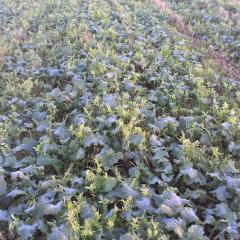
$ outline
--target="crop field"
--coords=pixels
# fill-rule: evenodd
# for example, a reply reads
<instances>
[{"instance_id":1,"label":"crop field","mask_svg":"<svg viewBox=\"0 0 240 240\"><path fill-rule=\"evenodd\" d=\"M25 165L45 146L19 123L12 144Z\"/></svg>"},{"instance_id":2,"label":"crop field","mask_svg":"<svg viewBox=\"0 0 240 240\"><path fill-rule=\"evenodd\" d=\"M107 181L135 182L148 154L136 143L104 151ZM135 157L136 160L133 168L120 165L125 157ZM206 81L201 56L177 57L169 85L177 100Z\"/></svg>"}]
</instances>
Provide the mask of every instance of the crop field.
<instances>
[{"instance_id":1,"label":"crop field","mask_svg":"<svg viewBox=\"0 0 240 240\"><path fill-rule=\"evenodd\" d=\"M240 0L49 0L0 0L0 240L178 240L240 240Z\"/></svg>"}]
</instances>

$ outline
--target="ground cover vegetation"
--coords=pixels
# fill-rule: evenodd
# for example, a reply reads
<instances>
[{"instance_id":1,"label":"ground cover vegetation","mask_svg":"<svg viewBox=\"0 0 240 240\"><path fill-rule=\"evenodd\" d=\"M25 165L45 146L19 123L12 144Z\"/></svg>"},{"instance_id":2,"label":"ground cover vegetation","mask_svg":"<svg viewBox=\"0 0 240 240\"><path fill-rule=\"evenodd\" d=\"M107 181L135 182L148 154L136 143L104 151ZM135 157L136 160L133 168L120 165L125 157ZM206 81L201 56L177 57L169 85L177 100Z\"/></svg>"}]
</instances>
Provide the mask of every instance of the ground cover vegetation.
<instances>
[{"instance_id":1,"label":"ground cover vegetation","mask_svg":"<svg viewBox=\"0 0 240 240\"><path fill-rule=\"evenodd\" d=\"M0 0L0 206L0 239L45 239L49 240L106 239L179 239L194 240L217 239L239 239L240 209L240 110L240 81L230 76L203 49L193 45L191 38L179 30L169 14L155 6L154 1L120 0L38 0ZM227 59L235 68L239 68L239 19L240 9L237 1L198 0L194 1L166 1L169 7L182 17L183 21L191 26L199 39L209 48L223 52Z\"/></svg>"},{"instance_id":2,"label":"ground cover vegetation","mask_svg":"<svg viewBox=\"0 0 240 240\"><path fill-rule=\"evenodd\" d=\"M195 33L195 36L202 40L206 45L210 45L213 49L220 50L224 52L228 60L235 64L239 69L240 57L239 45L240 37L240 15L239 17L240 1L238 5L235 1L218 0L216 1L207 1L198 0L194 1L165 1L171 8L174 12L179 14L183 17L184 21L192 27Z\"/></svg>"}]
</instances>

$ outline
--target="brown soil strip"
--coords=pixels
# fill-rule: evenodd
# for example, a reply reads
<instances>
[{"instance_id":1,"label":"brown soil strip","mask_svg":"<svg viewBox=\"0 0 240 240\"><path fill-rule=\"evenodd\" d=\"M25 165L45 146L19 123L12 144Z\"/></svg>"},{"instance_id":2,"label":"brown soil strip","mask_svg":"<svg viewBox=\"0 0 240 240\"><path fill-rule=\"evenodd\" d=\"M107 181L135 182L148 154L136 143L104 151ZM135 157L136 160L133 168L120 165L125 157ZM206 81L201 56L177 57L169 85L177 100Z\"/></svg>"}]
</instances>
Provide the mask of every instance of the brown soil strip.
<instances>
[{"instance_id":1,"label":"brown soil strip","mask_svg":"<svg viewBox=\"0 0 240 240\"><path fill-rule=\"evenodd\" d=\"M240 4L240 0L231 0L236 4Z\"/></svg>"},{"instance_id":2,"label":"brown soil strip","mask_svg":"<svg viewBox=\"0 0 240 240\"><path fill-rule=\"evenodd\" d=\"M170 9L168 7L166 3L160 0L154 0L155 5L156 5L161 11L166 12L167 15L170 16L171 19L175 24L178 31L189 36L190 34L192 37L193 31L190 27L185 24L181 16L180 16L175 13Z\"/></svg>"},{"instance_id":3,"label":"brown soil strip","mask_svg":"<svg viewBox=\"0 0 240 240\"><path fill-rule=\"evenodd\" d=\"M186 36L191 39L191 43L193 47L201 48L201 49L205 50L206 54L207 55L205 57L209 60L213 60L219 67L228 77L240 80L240 70L230 63L227 60L223 53L212 50L214 49L207 48L206 50L206 47L201 40L200 40L196 37L192 28L184 23L182 17L177 14L168 7L166 3L161 0L154 0L155 5L162 11L166 13L174 23L178 31ZM240 3L240 0L234 0L237 1Z\"/></svg>"}]
</instances>

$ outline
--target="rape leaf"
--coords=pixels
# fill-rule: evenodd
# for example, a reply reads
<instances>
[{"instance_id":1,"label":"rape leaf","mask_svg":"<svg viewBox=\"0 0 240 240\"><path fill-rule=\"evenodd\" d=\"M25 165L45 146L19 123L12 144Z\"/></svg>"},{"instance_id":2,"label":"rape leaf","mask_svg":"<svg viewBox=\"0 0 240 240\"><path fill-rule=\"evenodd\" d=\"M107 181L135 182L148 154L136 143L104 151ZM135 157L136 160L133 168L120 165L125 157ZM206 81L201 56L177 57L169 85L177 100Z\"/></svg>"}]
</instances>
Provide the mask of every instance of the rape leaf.
<instances>
[{"instance_id":1,"label":"rape leaf","mask_svg":"<svg viewBox=\"0 0 240 240\"><path fill-rule=\"evenodd\" d=\"M104 169L105 170L107 171L108 170L122 158L122 154L120 152L116 153L113 149L105 147L104 147L99 154L96 155L97 160L101 163Z\"/></svg>"},{"instance_id":2,"label":"rape leaf","mask_svg":"<svg viewBox=\"0 0 240 240\"><path fill-rule=\"evenodd\" d=\"M0 195L2 195L6 193L7 189L7 184L4 178L4 176L0 175Z\"/></svg>"}]
</instances>

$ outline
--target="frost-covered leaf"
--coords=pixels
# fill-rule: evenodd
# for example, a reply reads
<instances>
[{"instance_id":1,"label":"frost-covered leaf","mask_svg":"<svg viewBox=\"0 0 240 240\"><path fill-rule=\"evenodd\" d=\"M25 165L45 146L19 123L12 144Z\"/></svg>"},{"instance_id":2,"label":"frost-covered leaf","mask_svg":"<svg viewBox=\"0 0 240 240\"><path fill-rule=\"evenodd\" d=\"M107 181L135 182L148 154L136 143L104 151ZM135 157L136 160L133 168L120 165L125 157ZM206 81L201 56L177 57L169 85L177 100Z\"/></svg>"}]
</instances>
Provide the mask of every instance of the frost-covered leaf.
<instances>
[{"instance_id":1,"label":"frost-covered leaf","mask_svg":"<svg viewBox=\"0 0 240 240\"><path fill-rule=\"evenodd\" d=\"M0 221L2 221L7 222L8 220L8 212L5 210L1 210L0 208Z\"/></svg>"},{"instance_id":2,"label":"frost-covered leaf","mask_svg":"<svg viewBox=\"0 0 240 240\"><path fill-rule=\"evenodd\" d=\"M156 211L157 214L164 214L170 217L174 216L176 213L172 208L164 204L161 204L160 206Z\"/></svg>"},{"instance_id":3,"label":"frost-covered leaf","mask_svg":"<svg viewBox=\"0 0 240 240\"><path fill-rule=\"evenodd\" d=\"M174 158L178 159L179 160L183 159L183 150L182 145L178 144L172 144L171 147L171 152Z\"/></svg>"},{"instance_id":4,"label":"frost-covered leaf","mask_svg":"<svg viewBox=\"0 0 240 240\"><path fill-rule=\"evenodd\" d=\"M103 99L103 104L108 107L116 107L117 105L117 96L113 94L105 94L104 96L103 94L102 101Z\"/></svg>"},{"instance_id":5,"label":"frost-covered leaf","mask_svg":"<svg viewBox=\"0 0 240 240\"><path fill-rule=\"evenodd\" d=\"M178 196L174 192L165 190L161 195L162 201L163 199L163 204L167 205L169 207L181 207L188 203L188 201L184 199L183 199Z\"/></svg>"},{"instance_id":6,"label":"frost-covered leaf","mask_svg":"<svg viewBox=\"0 0 240 240\"><path fill-rule=\"evenodd\" d=\"M111 116L107 119L107 123L110 127L111 125L111 124L115 123L117 120L117 116L115 115Z\"/></svg>"},{"instance_id":7,"label":"frost-covered leaf","mask_svg":"<svg viewBox=\"0 0 240 240\"><path fill-rule=\"evenodd\" d=\"M172 117L168 117L164 118L161 117L157 119L156 126L160 129L162 129L168 126L168 125L177 126L178 124L177 120L176 119Z\"/></svg>"},{"instance_id":8,"label":"frost-covered leaf","mask_svg":"<svg viewBox=\"0 0 240 240\"><path fill-rule=\"evenodd\" d=\"M216 178L221 181L222 181L222 177L221 173L216 171L216 172L211 173L207 173L207 175L211 176L212 178Z\"/></svg>"},{"instance_id":9,"label":"frost-covered leaf","mask_svg":"<svg viewBox=\"0 0 240 240\"><path fill-rule=\"evenodd\" d=\"M122 158L122 154L120 152L116 153L113 149L104 147L106 148L103 148L100 153L96 155L97 160L101 163L104 169L105 170L107 171L108 170Z\"/></svg>"},{"instance_id":10,"label":"frost-covered leaf","mask_svg":"<svg viewBox=\"0 0 240 240\"><path fill-rule=\"evenodd\" d=\"M182 218L186 220L186 221L190 223L194 222L198 220L198 218L195 212L192 208L188 207L184 207L184 208L180 210L180 214Z\"/></svg>"},{"instance_id":11,"label":"frost-covered leaf","mask_svg":"<svg viewBox=\"0 0 240 240\"><path fill-rule=\"evenodd\" d=\"M183 225L183 221L179 218L178 219L174 218L162 218L161 221L167 229L173 231L176 227L177 226L181 226Z\"/></svg>"},{"instance_id":12,"label":"frost-covered leaf","mask_svg":"<svg viewBox=\"0 0 240 240\"><path fill-rule=\"evenodd\" d=\"M226 186L221 186L217 187L214 191L211 191L212 195L213 193L219 201L224 201L228 198L231 198L231 196L227 191L225 187Z\"/></svg>"},{"instance_id":13,"label":"frost-covered leaf","mask_svg":"<svg viewBox=\"0 0 240 240\"><path fill-rule=\"evenodd\" d=\"M61 227L55 227L54 229L53 227L51 234L48 235L47 240L67 240L69 239L67 235L64 233L64 229Z\"/></svg>"},{"instance_id":14,"label":"frost-covered leaf","mask_svg":"<svg viewBox=\"0 0 240 240\"><path fill-rule=\"evenodd\" d=\"M11 192L6 195L9 197L10 197L14 198L22 195L26 195L26 192L21 190L17 188L15 188L15 189L11 191Z\"/></svg>"},{"instance_id":15,"label":"frost-covered leaf","mask_svg":"<svg viewBox=\"0 0 240 240\"><path fill-rule=\"evenodd\" d=\"M119 240L140 240L142 239L138 236L137 235L137 234L132 233L128 233L124 235L120 235L120 236Z\"/></svg>"},{"instance_id":16,"label":"frost-covered leaf","mask_svg":"<svg viewBox=\"0 0 240 240\"><path fill-rule=\"evenodd\" d=\"M18 145L14 150L15 152L19 152L23 150L26 151L31 152L33 151L35 146L36 146L37 142L36 140L29 138L24 138L22 142L22 144Z\"/></svg>"},{"instance_id":17,"label":"frost-covered leaf","mask_svg":"<svg viewBox=\"0 0 240 240\"><path fill-rule=\"evenodd\" d=\"M48 73L50 77L55 77L59 76L60 73L58 69L54 68L48 68Z\"/></svg>"},{"instance_id":18,"label":"frost-covered leaf","mask_svg":"<svg viewBox=\"0 0 240 240\"><path fill-rule=\"evenodd\" d=\"M36 111L32 114L32 117L35 121L40 122L45 120L47 116L47 112L43 111L42 112Z\"/></svg>"},{"instance_id":19,"label":"frost-covered leaf","mask_svg":"<svg viewBox=\"0 0 240 240\"><path fill-rule=\"evenodd\" d=\"M70 196L74 195L77 191L77 189L65 187L63 189L65 194L68 196Z\"/></svg>"},{"instance_id":20,"label":"frost-covered leaf","mask_svg":"<svg viewBox=\"0 0 240 240\"><path fill-rule=\"evenodd\" d=\"M22 240L29 240L35 233L37 229L38 225L37 223L31 224L26 224L22 222L21 222L18 227L17 229L18 233Z\"/></svg>"},{"instance_id":21,"label":"frost-covered leaf","mask_svg":"<svg viewBox=\"0 0 240 240\"><path fill-rule=\"evenodd\" d=\"M234 220L232 220L228 222L228 226L227 227L226 232L228 232L232 239L237 239L239 236L239 223L238 223Z\"/></svg>"},{"instance_id":22,"label":"frost-covered leaf","mask_svg":"<svg viewBox=\"0 0 240 240\"><path fill-rule=\"evenodd\" d=\"M190 179L190 181L186 183L189 185L191 185L193 183L197 183L203 185L207 184L205 179L198 171L194 169L189 165L186 165L181 169L180 174L184 176L188 176Z\"/></svg>"},{"instance_id":23,"label":"frost-covered leaf","mask_svg":"<svg viewBox=\"0 0 240 240\"><path fill-rule=\"evenodd\" d=\"M0 155L0 164L3 164L4 160L2 155Z\"/></svg>"},{"instance_id":24,"label":"frost-covered leaf","mask_svg":"<svg viewBox=\"0 0 240 240\"><path fill-rule=\"evenodd\" d=\"M224 176L229 175L235 174L235 176L233 176L237 178L240 177L239 172L240 174L240 172L236 167L236 162L229 159L229 160L224 163L221 168L224 173L227 174Z\"/></svg>"},{"instance_id":25,"label":"frost-covered leaf","mask_svg":"<svg viewBox=\"0 0 240 240\"><path fill-rule=\"evenodd\" d=\"M85 202L82 204L82 207L80 213L81 218L86 219L91 218L93 214L94 213L92 208L91 207L89 203Z\"/></svg>"},{"instance_id":26,"label":"frost-covered leaf","mask_svg":"<svg viewBox=\"0 0 240 240\"><path fill-rule=\"evenodd\" d=\"M80 77L82 76L78 76L76 75L72 78L72 82L75 88L82 89L85 87L86 82L84 81L85 80Z\"/></svg>"},{"instance_id":27,"label":"frost-covered leaf","mask_svg":"<svg viewBox=\"0 0 240 240\"><path fill-rule=\"evenodd\" d=\"M169 156L168 152L164 149L162 148L158 148L154 149L154 152L153 161L156 161L158 163L164 162L168 162L168 159L167 159Z\"/></svg>"},{"instance_id":28,"label":"frost-covered leaf","mask_svg":"<svg viewBox=\"0 0 240 240\"><path fill-rule=\"evenodd\" d=\"M236 178L233 178L229 176L226 177L227 186L231 188L236 189L240 188L240 177Z\"/></svg>"},{"instance_id":29,"label":"frost-covered leaf","mask_svg":"<svg viewBox=\"0 0 240 240\"><path fill-rule=\"evenodd\" d=\"M226 203L221 203L217 204L214 210L215 215L219 217L226 218L231 215L232 211L231 210Z\"/></svg>"},{"instance_id":30,"label":"frost-covered leaf","mask_svg":"<svg viewBox=\"0 0 240 240\"><path fill-rule=\"evenodd\" d=\"M70 138L70 136L68 132L64 126L60 126L54 130L54 134L59 137L59 138L62 143L66 143Z\"/></svg>"},{"instance_id":31,"label":"frost-covered leaf","mask_svg":"<svg viewBox=\"0 0 240 240\"><path fill-rule=\"evenodd\" d=\"M77 126L81 126L80 125L85 123L85 122L84 118L82 114L78 114L74 116L72 120L72 123Z\"/></svg>"},{"instance_id":32,"label":"frost-covered leaf","mask_svg":"<svg viewBox=\"0 0 240 240\"><path fill-rule=\"evenodd\" d=\"M199 240L203 240L207 239L205 235L204 237L204 231L202 226L198 225L194 225L190 226L189 230L188 228L187 237L190 239Z\"/></svg>"},{"instance_id":33,"label":"frost-covered leaf","mask_svg":"<svg viewBox=\"0 0 240 240\"><path fill-rule=\"evenodd\" d=\"M122 187L119 187L114 191L112 193L114 196L122 198L135 197L139 196L139 193L132 188L129 184L130 183L123 182L121 186Z\"/></svg>"},{"instance_id":34,"label":"frost-covered leaf","mask_svg":"<svg viewBox=\"0 0 240 240\"><path fill-rule=\"evenodd\" d=\"M171 163L169 162L165 162L167 163L163 163L163 167L162 172L163 170L164 174L168 175L173 173L173 168Z\"/></svg>"},{"instance_id":35,"label":"frost-covered leaf","mask_svg":"<svg viewBox=\"0 0 240 240\"><path fill-rule=\"evenodd\" d=\"M57 88L53 89L50 93L47 94L50 96L55 99L57 99L61 94L61 92L59 88Z\"/></svg>"},{"instance_id":36,"label":"frost-covered leaf","mask_svg":"<svg viewBox=\"0 0 240 240\"><path fill-rule=\"evenodd\" d=\"M108 177L105 182L104 186L104 190L105 192L109 192L113 190L113 189L116 185L117 184L117 180L116 179L112 177Z\"/></svg>"},{"instance_id":37,"label":"frost-covered leaf","mask_svg":"<svg viewBox=\"0 0 240 240\"><path fill-rule=\"evenodd\" d=\"M190 166L186 165L188 166L186 166L180 171L182 175L186 175L190 177L192 179L196 178L197 176L198 178L198 171L194 169Z\"/></svg>"},{"instance_id":38,"label":"frost-covered leaf","mask_svg":"<svg viewBox=\"0 0 240 240\"><path fill-rule=\"evenodd\" d=\"M0 195L5 194L7 190L7 184L5 180L3 175L0 175Z\"/></svg>"},{"instance_id":39,"label":"frost-covered leaf","mask_svg":"<svg viewBox=\"0 0 240 240\"><path fill-rule=\"evenodd\" d=\"M168 175L164 173L161 173L161 175L163 182L168 183L170 183L173 179L174 175ZM164 169L163 170L164 172Z\"/></svg>"},{"instance_id":40,"label":"frost-covered leaf","mask_svg":"<svg viewBox=\"0 0 240 240\"><path fill-rule=\"evenodd\" d=\"M47 156L48 153L51 153L60 151L60 146L54 143L53 144L47 143L43 143L42 146L42 153Z\"/></svg>"},{"instance_id":41,"label":"frost-covered leaf","mask_svg":"<svg viewBox=\"0 0 240 240\"><path fill-rule=\"evenodd\" d=\"M138 145L140 144L143 138L143 136L135 134L130 134L128 140L133 143L133 144Z\"/></svg>"},{"instance_id":42,"label":"frost-covered leaf","mask_svg":"<svg viewBox=\"0 0 240 240\"><path fill-rule=\"evenodd\" d=\"M202 133L200 140L199 140L202 145L211 146L211 138L208 133Z\"/></svg>"},{"instance_id":43,"label":"frost-covered leaf","mask_svg":"<svg viewBox=\"0 0 240 240\"><path fill-rule=\"evenodd\" d=\"M84 181L83 178L80 178L76 176L72 179L72 186L82 185Z\"/></svg>"},{"instance_id":44,"label":"frost-covered leaf","mask_svg":"<svg viewBox=\"0 0 240 240\"><path fill-rule=\"evenodd\" d=\"M76 154L76 160L82 160L85 156L86 154L84 149L83 148L79 148Z\"/></svg>"},{"instance_id":45,"label":"frost-covered leaf","mask_svg":"<svg viewBox=\"0 0 240 240\"><path fill-rule=\"evenodd\" d=\"M189 129L192 125L194 121L194 117L181 117L180 120L180 126L179 124L180 129L184 130Z\"/></svg>"},{"instance_id":46,"label":"frost-covered leaf","mask_svg":"<svg viewBox=\"0 0 240 240\"><path fill-rule=\"evenodd\" d=\"M154 209L153 208L151 205L151 202L149 198L145 197L141 198L143 199L137 200L136 201L136 206L141 210L144 212L146 211L150 211Z\"/></svg>"},{"instance_id":47,"label":"frost-covered leaf","mask_svg":"<svg viewBox=\"0 0 240 240\"><path fill-rule=\"evenodd\" d=\"M84 137L83 142L84 147L90 147L92 145L96 146L99 145L103 145L103 141L102 136L99 136L101 135L91 133Z\"/></svg>"},{"instance_id":48,"label":"frost-covered leaf","mask_svg":"<svg viewBox=\"0 0 240 240\"><path fill-rule=\"evenodd\" d=\"M229 153L230 151L233 155L234 156L239 156L240 154L240 144L237 144L233 142L230 142L228 146Z\"/></svg>"},{"instance_id":49,"label":"frost-covered leaf","mask_svg":"<svg viewBox=\"0 0 240 240\"><path fill-rule=\"evenodd\" d=\"M240 82L234 68L239 68L239 10L232 1L201 0L197 1L165 1L169 8L181 15L191 26L196 38L202 39L206 46L219 53L223 51L227 61L233 68L220 70L205 63L203 50L191 47L184 34L177 34L173 26L176 22L151 4L146 7L146 1L132 0L97 1L26 1L0 1L1 42L0 53L0 230L5 238L18 239L61 240L70 239L129 239L133 240L142 239L160 240L179 239L188 240L205 239L204 234L216 240L239 239L240 173L239 105L240 99ZM24 224L22 236L18 234L18 226ZM32 225L43 219L36 228ZM28 2L34 2L33 6L28 7Z\"/></svg>"},{"instance_id":50,"label":"frost-covered leaf","mask_svg":"<svg viewBox=\"0 0 240 240\"><path fill-rule=\"evenodd\" d=\"M178 218L179 219L173 218L162 218L161 221L166 229L170 231L174 231L179 237L182 237L183 236L185 223L182 219Z\"/></svg>"},{"instance_id":51,"label":"frost-covered leaf","mask_svg":"<svg viewBox=\"0 0 240 240\"><path fill-rule=\"evenodd\" d=\"M43 210L42 214L45 215L57 215L62 210L62 206L63 204L61 200L60 202L59 202L56 204L47 204L47 203L42 205L42 209L43 207L42 212Z\"/></svg>"},{"instance_id":52,"label":"frost-covered leaf","mask_svg":"<svg viewBox=\"0 0 240 240\"><path fill-rule=\"evenodd\" d=\"M150 144L154 147L158 147L156 146L161 147L162 147L163 143L164 145L164 140L162 139L158 139L156 135L152 135L150 138Z\"/></svg>"},{"instance_id":53,"label":"frost-covered leaf","mask_svg":"<svg viewBox=\"0 0 240 240\"><path fill-rule=\"evenodd\" d=\"M205 217L204 223L207 224L214 225L216 223L216 219L210 214L207 214Z\"/></svg>"},{"instance_id":54,"label":"frost-covered leaf","mask_svg":"<svg viewBox=\"0 0 240 240\"><path fill-rule=\"evenodd\" d=\"M49 124L48 123L43 121L44 122L40 122L38 125L36 130L39 132L43 132L44 131L48 128L49 128Z\"/></svg>"},{"instance_id":55,"label":"frost-covered leaf","mask_svg":"<svg viewBox=\"0 0 240 240\"><path fill-rule=\"evenodd\" d=\"M132 82L128 81L124 81L123 85L124 83L124 88L129 94L133 95L135 92L137 88Z\"/></svg>"}]
</instances>

